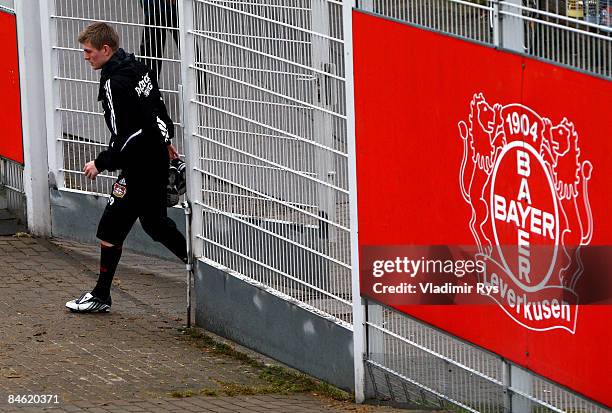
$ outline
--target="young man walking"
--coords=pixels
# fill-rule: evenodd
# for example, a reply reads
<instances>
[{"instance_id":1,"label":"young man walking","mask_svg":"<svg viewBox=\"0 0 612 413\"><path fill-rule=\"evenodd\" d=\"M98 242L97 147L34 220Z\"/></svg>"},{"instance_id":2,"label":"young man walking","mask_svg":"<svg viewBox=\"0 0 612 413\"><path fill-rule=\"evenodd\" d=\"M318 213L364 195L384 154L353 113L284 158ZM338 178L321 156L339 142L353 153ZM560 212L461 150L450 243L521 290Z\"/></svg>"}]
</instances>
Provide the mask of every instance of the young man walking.
<instances>
[{"instance_id":1,"label":"young man walking","mask_svg":"<svg viewBox=\"0 0 612 413\"><path fill-rule=\"evenodd\" d=\"M183 261L187 260L186 241L172 220L166 216L166 187L168 180L169 159L177 158L178 154L170 140L174 134L174 127L160 94L156 78L145 64L136 61L133 54L128 54L119 47L118 33L106 23L94 23L81 32L78 39L83 48L85 60L96 70L101 70L98 100L102 102L105 120L112 135L108 148L100 153L95 160L88 162L84 167L85 176L93 180L104 170L120 172L98 226L97 235L101 242L100 274L96 285L92 291L66 303L66 307L75 312L107 312L112 304L110 292L113 277L121 256L122 245L136 219L140 219L144 231L154 240L160 242Z\"/></svg>"}]
</instances>

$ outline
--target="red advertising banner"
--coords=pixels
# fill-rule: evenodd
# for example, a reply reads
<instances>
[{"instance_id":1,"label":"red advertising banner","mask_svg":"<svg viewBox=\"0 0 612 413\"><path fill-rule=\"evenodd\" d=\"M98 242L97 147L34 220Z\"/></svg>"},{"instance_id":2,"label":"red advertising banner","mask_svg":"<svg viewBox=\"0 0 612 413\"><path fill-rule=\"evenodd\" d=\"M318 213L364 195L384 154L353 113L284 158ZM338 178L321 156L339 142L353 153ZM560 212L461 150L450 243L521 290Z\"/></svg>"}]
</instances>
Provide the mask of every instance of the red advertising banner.
<instances>
[{"instance_id":1,"label":"red advertising banner","mask_svg":"<svg viewBox=\"0 0 612 413\"><path fill-rule=\"evenodd\" d=\"M0 42L3 46L3 56L0 60L0 110L0 125L2 125L2 136L0 140L0 156L10 159L19 163L23 164L23 151L20 96L18 56L16 28L16 20L14 15L9 13L0 11Z\"/></svg>"},{"instance_id":2,"label":"red advertising banner","mask_svg":"<svg viewBox=\"0 0 612 413\"><path fill-rule=\"evenodd\" d=\"M609 346L612 341L612 216L609 212L612 183L612 144L609 115L612 104L612 82L529 58L355 11L353 16L359 237L362 295L393 307L487 349L607 406L612 406L612 357Z\"/></svg>"}]
</instances>

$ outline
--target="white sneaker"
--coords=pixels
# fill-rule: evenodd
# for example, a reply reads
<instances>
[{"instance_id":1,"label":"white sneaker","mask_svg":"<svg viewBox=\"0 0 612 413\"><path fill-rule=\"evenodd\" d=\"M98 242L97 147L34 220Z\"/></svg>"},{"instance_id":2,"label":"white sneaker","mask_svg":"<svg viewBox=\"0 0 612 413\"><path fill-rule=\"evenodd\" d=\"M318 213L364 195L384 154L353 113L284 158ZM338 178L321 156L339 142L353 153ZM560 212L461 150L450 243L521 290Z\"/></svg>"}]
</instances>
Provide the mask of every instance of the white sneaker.
<instances>
[{"instance_id":1,"label":"white sneaker","mask_svg":"<svg viewBox=\"0 0 612 413\"><path fill-rule=\"evenodd\" d=\"M104 301L92 295L92 294L88 292L83 294L77 299L66 302L65 306L73 312L80 312L84 313L91 312L107 312L110 310L112 303L111 297Z\"/></svg>"}]
</instances>

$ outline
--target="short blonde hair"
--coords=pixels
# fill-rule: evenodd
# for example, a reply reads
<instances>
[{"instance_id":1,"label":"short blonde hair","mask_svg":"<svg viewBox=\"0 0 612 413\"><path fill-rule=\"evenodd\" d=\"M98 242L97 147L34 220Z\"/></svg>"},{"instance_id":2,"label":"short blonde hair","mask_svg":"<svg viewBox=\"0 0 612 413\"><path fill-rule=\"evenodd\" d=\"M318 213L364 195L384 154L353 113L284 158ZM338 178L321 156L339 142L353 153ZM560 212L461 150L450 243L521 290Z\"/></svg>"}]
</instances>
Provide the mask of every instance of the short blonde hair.
<instances>
[{"instance_id":1,"label":"short blonde hair","mask_svg":"<svg viewBox=\"0 0 612 413\"><path fill-rule=\"evenodd\" d=\"M97 22L88 26L79 34L78 41L81 44L88 42L97 49L102 49L103 45L108 45L115 52L119 47L119 34L109 25L102 22Z\"/></svg>"}]
</instances>

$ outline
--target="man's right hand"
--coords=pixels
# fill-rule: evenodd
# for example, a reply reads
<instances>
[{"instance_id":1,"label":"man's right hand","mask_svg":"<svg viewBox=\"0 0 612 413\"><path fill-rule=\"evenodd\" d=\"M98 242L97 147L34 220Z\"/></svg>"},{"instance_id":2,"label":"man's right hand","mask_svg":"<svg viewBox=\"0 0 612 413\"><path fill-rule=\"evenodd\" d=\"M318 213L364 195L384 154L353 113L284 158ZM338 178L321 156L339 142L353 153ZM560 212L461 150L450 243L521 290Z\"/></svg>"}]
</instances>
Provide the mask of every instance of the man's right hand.
<instances>
[{"instance_id":1,"label":"man's right hand","mask_svg":"<svg viewBox=\"0 0 612 413\"><path fill-rule=\"evenodd\" d=\"M175 147L171 144L168 144L167 147L169 158L171 160L179 158L179 154Z\"/></svg>"},{"instance_id":2,"label":"man's right hand","mask_svg":"<svg viewBox=\"0 0 612 413\"><path fill-rule=\"evenodd\" d=\"M92 180L95 180L99 172L96 167L94 161L91 161L86 163L83 170L86 177Z\"/></svg>"}]
</instances>

